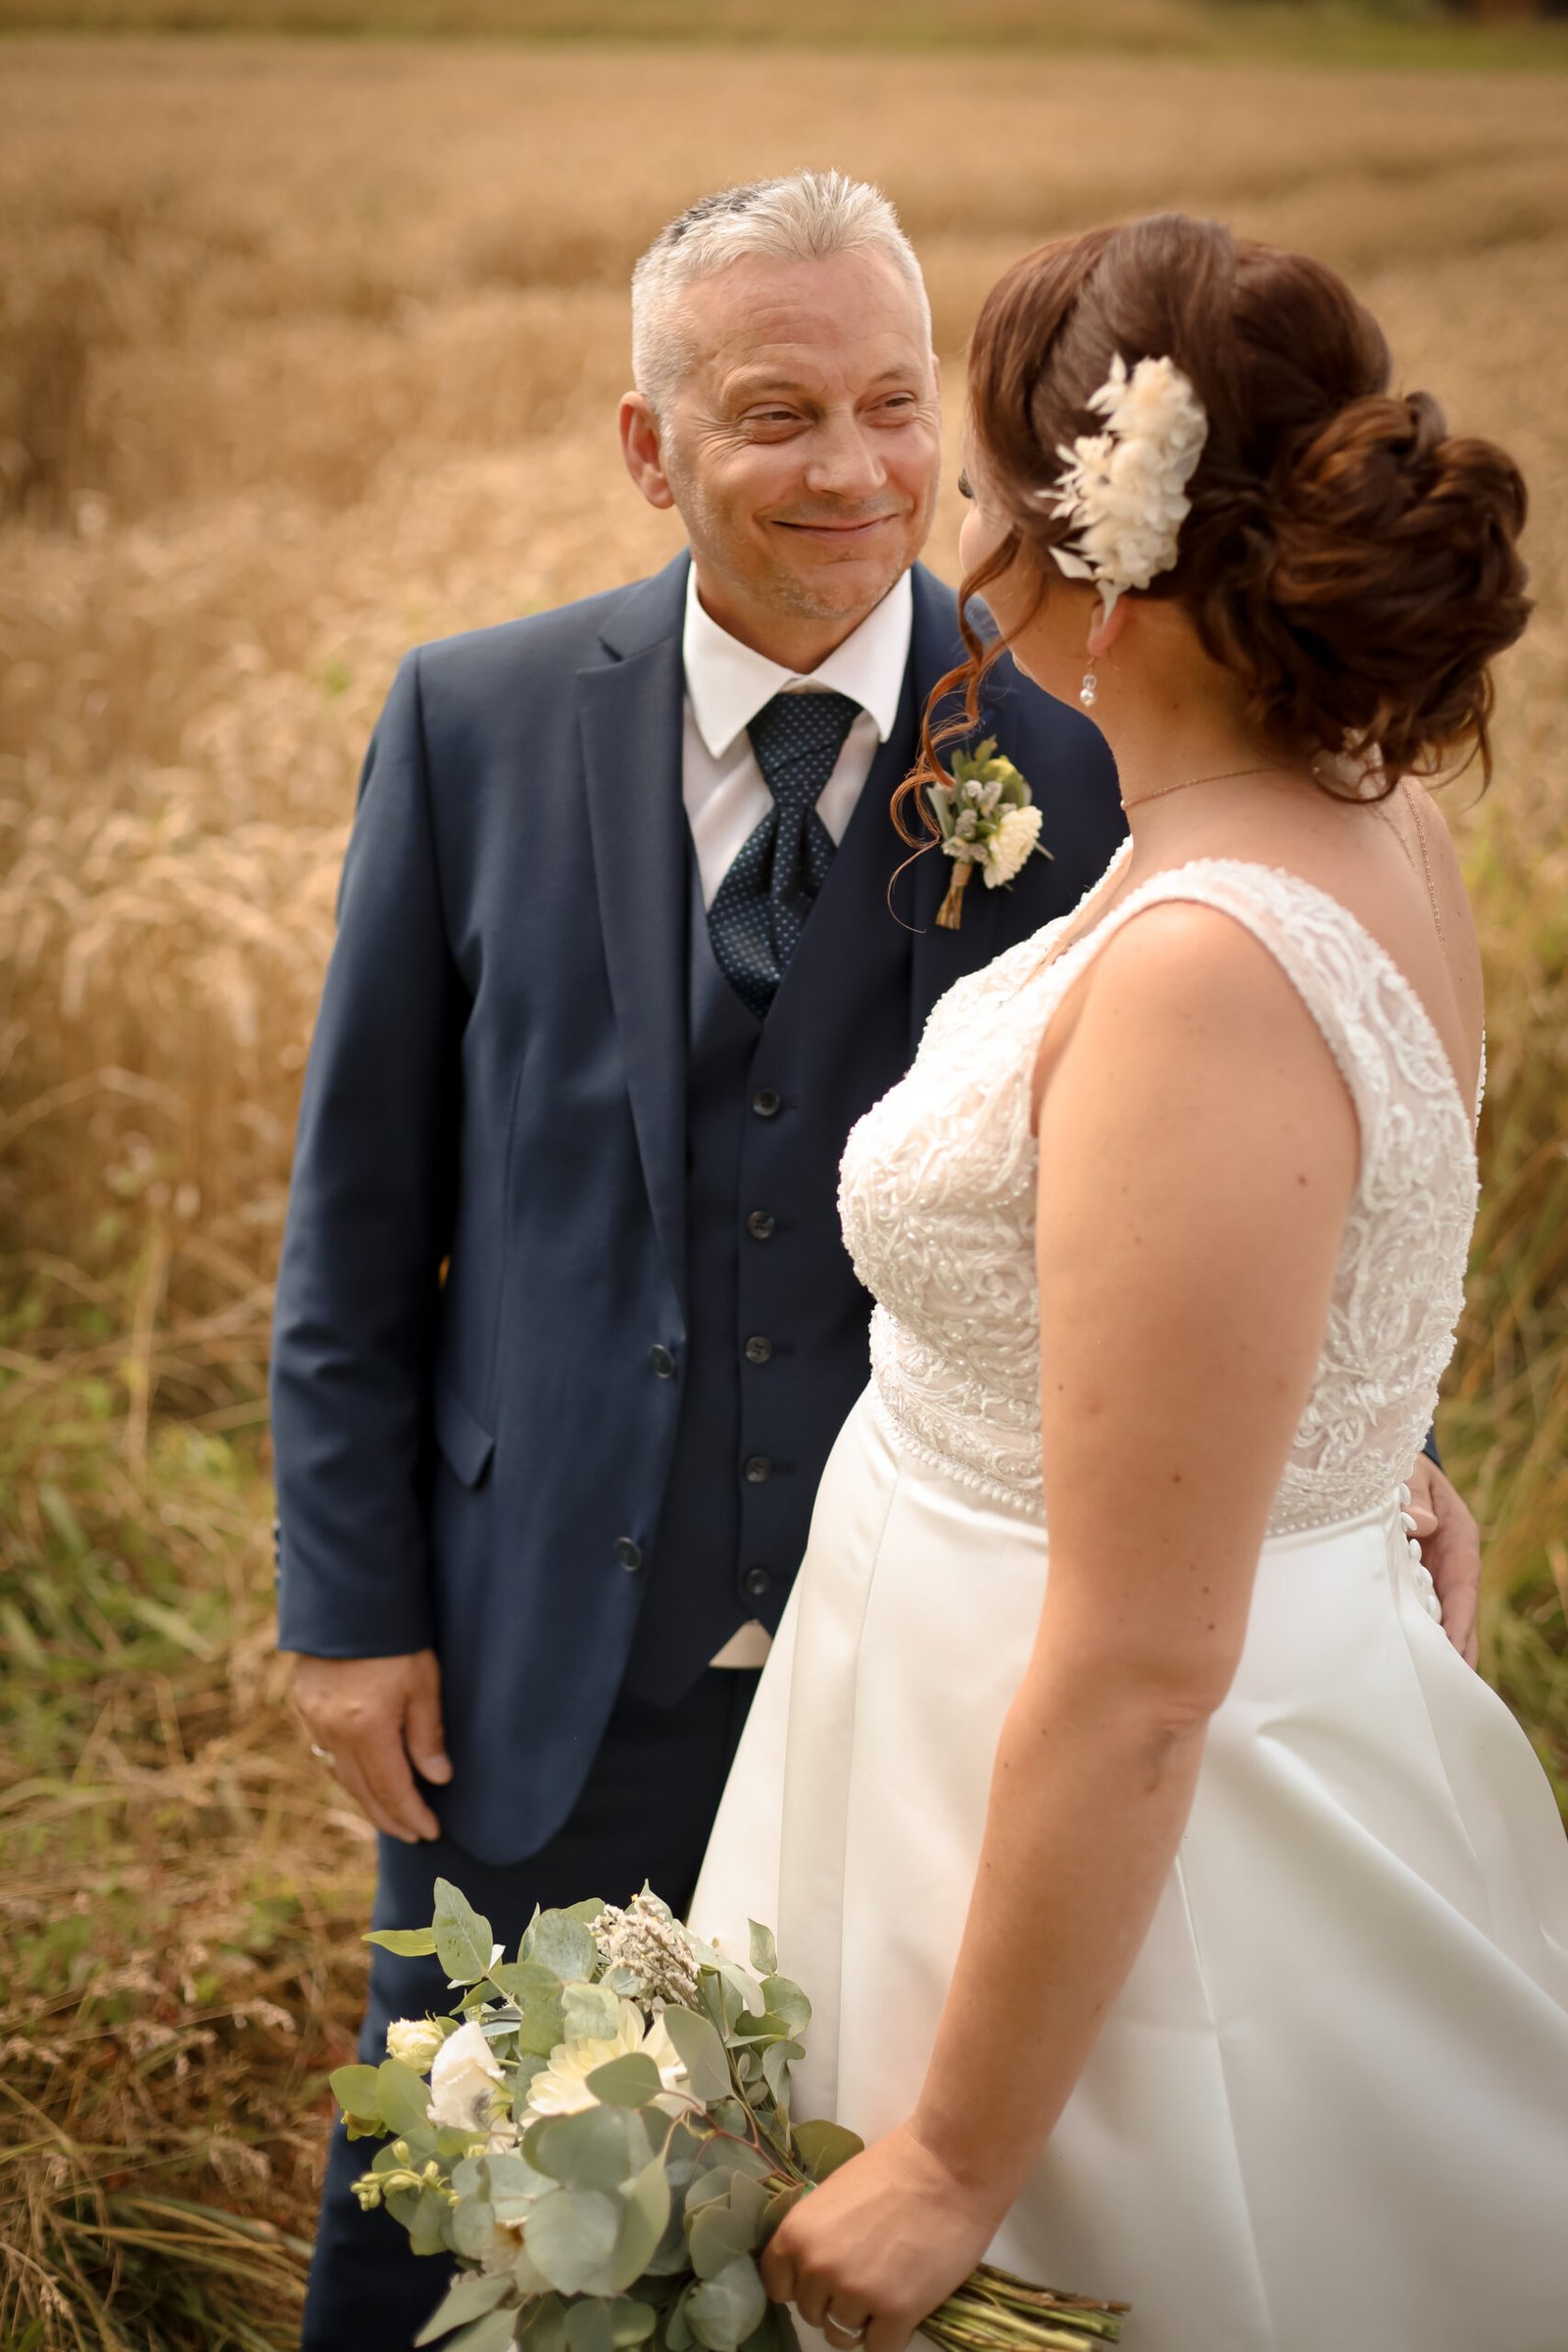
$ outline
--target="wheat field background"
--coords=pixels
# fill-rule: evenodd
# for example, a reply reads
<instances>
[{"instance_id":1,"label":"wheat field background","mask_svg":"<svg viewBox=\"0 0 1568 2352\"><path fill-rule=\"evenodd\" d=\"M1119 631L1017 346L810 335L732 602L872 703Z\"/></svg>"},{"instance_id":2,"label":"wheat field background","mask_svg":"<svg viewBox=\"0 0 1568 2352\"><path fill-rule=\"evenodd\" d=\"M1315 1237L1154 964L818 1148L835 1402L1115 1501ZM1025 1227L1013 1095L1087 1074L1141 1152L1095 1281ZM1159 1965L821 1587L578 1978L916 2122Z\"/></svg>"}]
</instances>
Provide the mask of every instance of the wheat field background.
<instances>
[{"instance_id":1,"label":"wheat field background","mask_svg":"<svg viewBox=\"0 0 1568 2352\"><path fill-rule=\"evenodd\" d=\"M1176 204L1315 251L1345 269L1389 328L1404 383L1436 389L1456 424L1504 439L1530 478L1537 622L1502 673L1494 792L1461 781L1443 797L1476 891L1489 970L1492 1076L1469 1315L1440 1422L1447 1456L1489 1535L1484 1662L1568 1792L1568 81L1556 74L1351 71L1111 56L362 43L12 38L0 43L0 1634L7 1663L0 1790L0 2340L12 2347L281 2347L291 2342L326 2116L324 2071L347 2055L362 1985L369 1836L302 1755L270 1648L270 1513L263 1401L268 1308L296 1102L362 748L405 647L637 576L678 544L624 481L614 444L629 264L662 220L704 188L771 169L835 164L888 187L928 267L956 433L965 335L985 286L1019 250L1063 226ZM956 502L948 495L930 558L952 577Z\"/></svg>"}]
</instances>

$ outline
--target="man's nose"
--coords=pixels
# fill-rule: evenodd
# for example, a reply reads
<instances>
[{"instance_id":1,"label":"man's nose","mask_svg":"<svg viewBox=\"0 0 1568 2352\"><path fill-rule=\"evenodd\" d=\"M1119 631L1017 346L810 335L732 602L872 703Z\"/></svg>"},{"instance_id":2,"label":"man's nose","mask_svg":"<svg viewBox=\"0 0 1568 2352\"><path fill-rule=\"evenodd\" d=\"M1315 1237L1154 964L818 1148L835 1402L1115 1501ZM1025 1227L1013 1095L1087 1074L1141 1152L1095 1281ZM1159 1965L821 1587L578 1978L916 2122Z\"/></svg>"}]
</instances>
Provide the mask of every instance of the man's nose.
<instances>
[{"instance_id":1,"label":"man's nose","mask_svg":"<svg viewBox=\"0 0 1568 2352\"><path fill-rule=\"evenodd\" d=\"M885 486L887 471L870 430L852 417L826 420L814 437L805 484L810 491L845 498L870 496Z\"/></svg>"}]
</instances>

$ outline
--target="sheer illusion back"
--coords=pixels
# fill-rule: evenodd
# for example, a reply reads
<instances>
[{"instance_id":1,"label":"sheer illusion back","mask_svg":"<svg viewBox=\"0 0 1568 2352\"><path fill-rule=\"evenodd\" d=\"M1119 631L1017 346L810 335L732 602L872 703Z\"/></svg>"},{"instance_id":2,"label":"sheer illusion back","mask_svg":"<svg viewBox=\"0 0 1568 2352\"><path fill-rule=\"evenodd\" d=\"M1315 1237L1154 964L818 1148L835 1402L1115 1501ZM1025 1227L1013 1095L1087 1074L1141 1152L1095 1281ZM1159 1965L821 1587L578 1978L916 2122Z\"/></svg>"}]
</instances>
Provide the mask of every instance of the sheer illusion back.
<instances>
[{"instance_id":1,"label":"sheer illusion back","mask_svg":"<svg viewBox=\"0 0 1568 2352\"><path fill-rule=\"evenodd\" d=\"M1452 1350L1478 1189L1472 1120L1430 1014L1389 954L1340 903L1295 874L1253 863L1208 858L1156 874L1055 955L1051 927L954 988L931 1014L912 1071L853 1130L842 1166L840 1205L848 1248L876 1303L871 1329L873 1391L894 1442L993 1500L1040 1514L1040 1344L1035 1258L1037 1153L1031 1119L1035 1052L1055 1007L1103 943L1147 906L1168 901L1207 904L1243 924L1277 960L1323 1033L1356 1109L1361 1152L1319 1364L1272 1509L1270 1533L1323 1527L1374 1507L1409 1470L1431 1422L1440 1378Z\"/></svg>"}]
</instances>

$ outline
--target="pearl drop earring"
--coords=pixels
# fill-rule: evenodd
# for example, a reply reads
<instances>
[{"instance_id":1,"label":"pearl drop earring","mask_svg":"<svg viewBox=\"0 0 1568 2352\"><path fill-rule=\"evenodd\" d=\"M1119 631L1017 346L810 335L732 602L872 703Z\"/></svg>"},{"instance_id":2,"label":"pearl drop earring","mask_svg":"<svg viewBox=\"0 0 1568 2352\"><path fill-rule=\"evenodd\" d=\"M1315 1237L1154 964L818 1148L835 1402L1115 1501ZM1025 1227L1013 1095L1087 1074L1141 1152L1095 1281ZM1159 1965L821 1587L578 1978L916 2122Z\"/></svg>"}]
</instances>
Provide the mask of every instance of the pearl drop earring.
<instances>
[{"instance_id":1,"label":"pearl drop earring","mask_svg":"<svg viewBox=\"0 0 1568 2352\"><path fill-rule=\"evenodd\" d=\"M1098 698L1098 684L1094 658L1091 656L1088 669L1084 676L1079 693L1079 701L1086 710L1093 708Z\"/></svg>"}]
</instances>

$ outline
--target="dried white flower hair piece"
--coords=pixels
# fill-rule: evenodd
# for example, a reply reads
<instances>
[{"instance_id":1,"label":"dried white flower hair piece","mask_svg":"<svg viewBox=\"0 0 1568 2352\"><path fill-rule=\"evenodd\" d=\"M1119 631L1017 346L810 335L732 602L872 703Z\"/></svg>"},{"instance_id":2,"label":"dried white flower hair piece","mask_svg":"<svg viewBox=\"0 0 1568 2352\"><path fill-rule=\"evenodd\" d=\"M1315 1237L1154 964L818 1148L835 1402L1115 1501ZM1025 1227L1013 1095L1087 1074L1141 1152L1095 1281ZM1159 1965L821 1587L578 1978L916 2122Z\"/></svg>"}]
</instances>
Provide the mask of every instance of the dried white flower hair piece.
<instances>
[{"instance_id":1,"label":"dried white flower hair piece","mask_svg":"<svg viewBox=\"0 0 1568 2352\"><path fill-rule=\"evenodd\" d=\"M1057 448L1065 469L1055 486L1035 493L1054 518L1070 519L1075 546L1054 546L1051 552L1063 574L1097 584L1108 615L1124 589L1143 589L1176 563L1180 528L1192 507L1184 492L1199 463L1207 435L1207 418L1189 379L1168 357L1140 360L1130 372L1118 353L1109 377L1088 400L1087 407L1106 417L1106 430Z\"/></svg>"}]
</instances>

